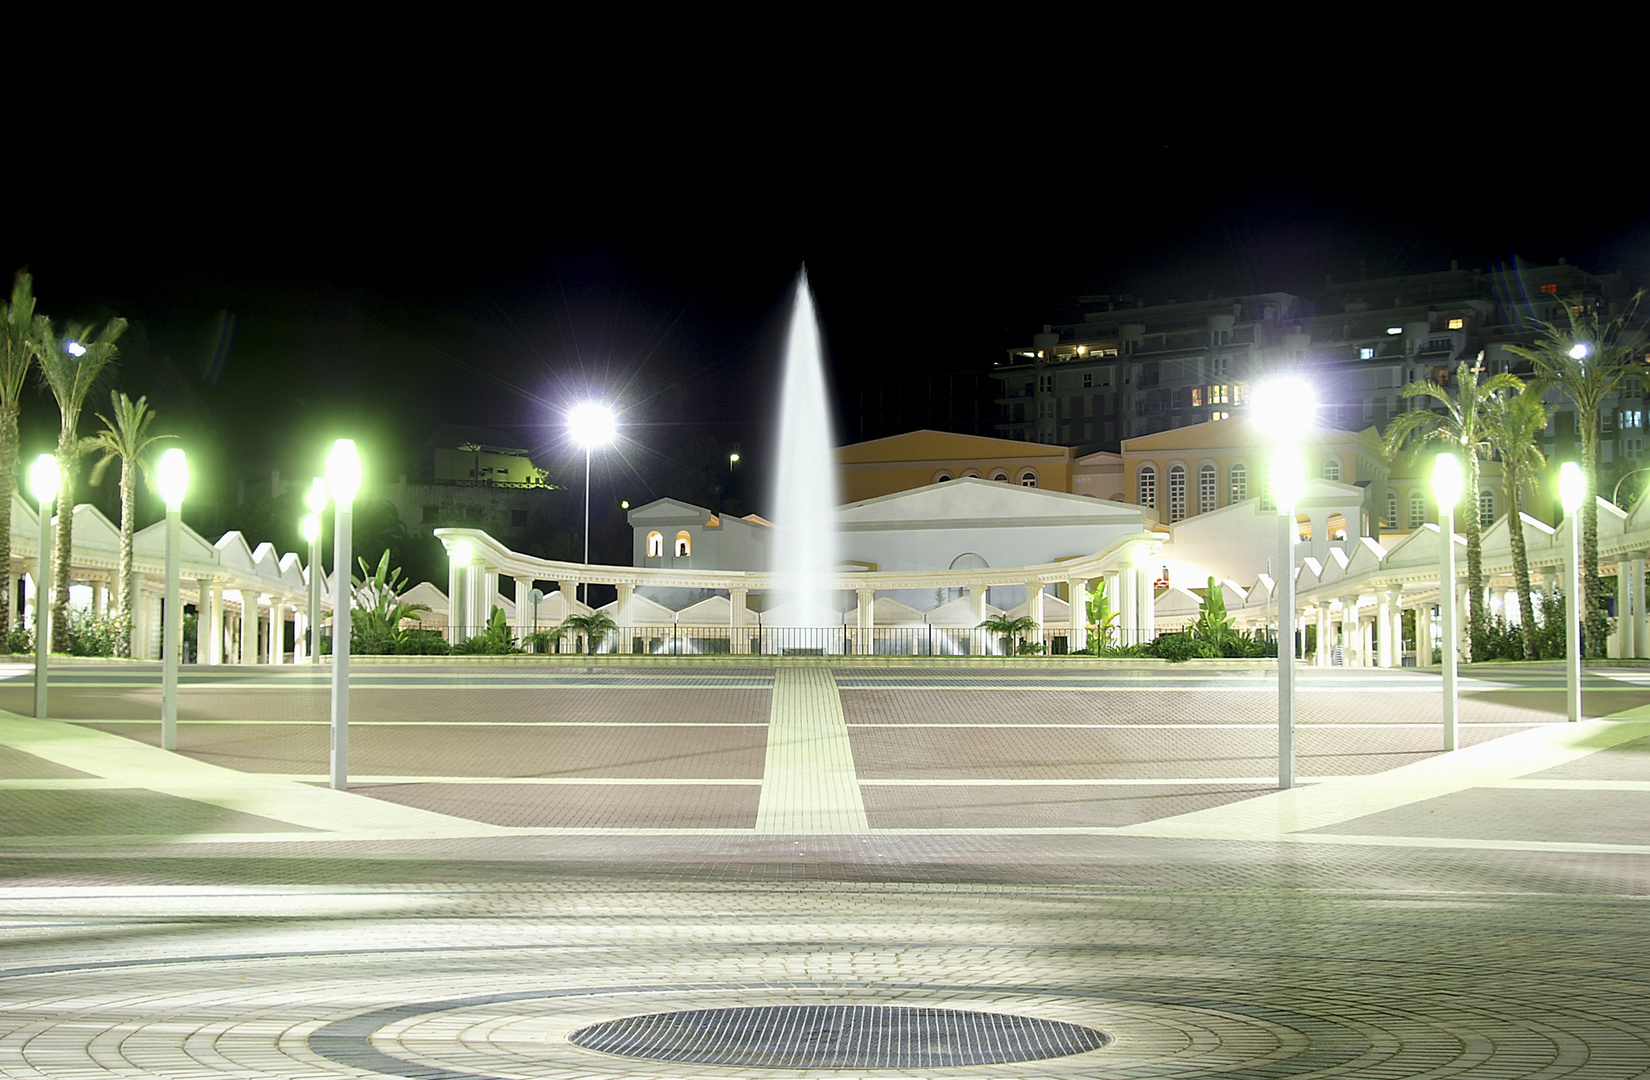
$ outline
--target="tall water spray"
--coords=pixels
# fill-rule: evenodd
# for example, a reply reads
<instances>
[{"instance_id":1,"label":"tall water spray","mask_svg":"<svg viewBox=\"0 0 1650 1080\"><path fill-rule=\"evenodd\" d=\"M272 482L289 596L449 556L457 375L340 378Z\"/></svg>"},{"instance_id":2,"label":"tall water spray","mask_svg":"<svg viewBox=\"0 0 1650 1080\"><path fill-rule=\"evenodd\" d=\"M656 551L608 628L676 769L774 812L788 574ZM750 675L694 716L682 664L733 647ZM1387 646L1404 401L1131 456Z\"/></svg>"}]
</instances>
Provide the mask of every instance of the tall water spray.
<instances>
[{"instance_id":1,"label":"tall water spray","mask_svg":"<svg viewBox=\"0 0 1650 1080\"><path fill-rule=\"evenodd\" d=\"M780 433L774 518L776 527L770 554L770 571L779 576L782 624L809 627L841 625L837 593L826 589L826 578L836 570L841 558L834 514L839 499L831 423L819 329L805 270L799 277L787 344L781 400Z\"/></svg>"}]
</instances>

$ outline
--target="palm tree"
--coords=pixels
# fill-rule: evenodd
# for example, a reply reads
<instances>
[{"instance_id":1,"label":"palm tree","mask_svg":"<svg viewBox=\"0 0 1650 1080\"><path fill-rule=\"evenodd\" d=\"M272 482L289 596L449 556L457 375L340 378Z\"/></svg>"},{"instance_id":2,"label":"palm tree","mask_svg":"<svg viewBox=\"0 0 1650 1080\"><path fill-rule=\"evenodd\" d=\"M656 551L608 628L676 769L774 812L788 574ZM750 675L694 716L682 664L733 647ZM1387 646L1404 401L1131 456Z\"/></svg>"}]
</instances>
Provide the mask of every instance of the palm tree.
<instances>
[{"instance_id":1,"label":"palm tree","mask_svg":"<svg viewBox=\"0 0 1650 1080\"><path fill-rule=\"evenodd\" d=\"M1545 465L1545 459L1537 441L1547 425L1547 411L1538 392L1526 386L1520 393L1504 392L1493 394L1483 403L1483 426L1485 435L1501 461L1508 497L1508 525L1526 660L1539 659L1538 636L1534 618L1527 550L1521 524L1522 488L1534 482L1537 471Z\"/></svg>"},{"instance_id":2,"label":"palm tree","mask_svg":"<svg viewBox=\"0 0 1650 1080\"><path fill-rule=\"evenodd\" d=\"M37 354L42 376L51 389L60 408L61 423L57 449L60 478L57 521L53 556L52 649L67 652L69 624L67 619L72 551L72 526L75 477L84 447L77 433L79 415L90 387L116 356L116 342L128 327L125 319L113 318L98 329L70 323L63 338L54 340Z\"/></svg>"},{"instance_id":3,"label":"palm tree","mask_svg":"<svg viewBox=\"0 0 1650 1080\"><path fill-rule=\"evenodd\" d=\"M1468 631L1469 653L1473 633L1482 627L1484 616L1484 586L1479 508L1480 457L1489 454L1482 423L1484 401L1492 394L1522 389L1524 383L1515 376L1501 373L1480 384L1477 377L1478 368L1462 362L1456 371L1456 393L1453 397L1440 385L1426 381L1411 382L1400 391L1403 398L1427 397L1443 406L1442 412L1414 408L1397 416L1388 426L1382 445L1390 461L1408 444L1411 460L1420 444L1430 441L1445 442L1457 448L1464 458L1467 476L1463 500L1464 513L1458 514L1466 537L1469 593Z\"/></svg>"},{"instance_id":4,"label":"palm tree","mask_svg":"<svg viewBox=\"0 0 1650 1080\"><path fill-rule=\"evenodd\" d=\"M617 630L616 623L606 612L594 611L584 615L573 614L566 616L560 625L548 632L547 639L551 649L556 648L564 637L573 636L577 639L582 639L581 652L593 652L596 645Z\"/></svg>"},{"instance_id":5,"label":"palm tree","mask_svg":"<svg viewBox=\"0 0 1650 1080\"><path fill-rule=\"evenodd\" d=\"M151 445L163 439L176 438L170 435L148 435L147 430L155 415L147 409L145 396L133 403L124 393L111 391L113 420L97 413L105 428L84 442L84 448L102 452L102 457L92 466L88 483L98 485L111 461L120 460L120 550L112 615L122 628L116 636L116 656L131 656L131 600L133 596L133 539L135 527L135 497L139 474L147 485L151 480L149 464L143 457Z\"/></svg>"},{"instance_id":6,"label":"palm tree","mask_svg":"<svg viewBox=\"0 0 1650 1080\"><path fill-rule=\"evenodd\" d=\"M51 338L51 327L47 317L35 313L36 302L32 294L32 276L21 269L16 275L10 301L0 313L0 567L9 567L11 559L11 515L12 497L17 487L20 397L29 370L42 349ZM11 627L12 589L9 585L0 591L0 632Z\"/></svg>"},{"instance_id":7,"label":"palm tree","mask_svg":"<svg viewBox=\"0 0 1650 1080\"><path fill-rule=\"evenodd\" d=\"M1534 363L1537 378L1532 385L1539 394L1555 388L1574 403L1582 451L1582 469L1586 488L1581 510L1583 562L1583 631L1587 656L1603 657L1610 623L1605 612L1609 597L1598 572L1597 479L1601 411L1606 400L1625 384L1646 378L1646 369L1637 362L1645 341L1645 328L1629 326L1644 294L1641 290L1615 319L1604 320L1594 305L1583 299L1572 299L1564 304L1565 323L1537 322L1538 338L1530 345L1508 345L1507 350Z\"/></svg>"},{"instance_id":8,"label":"palm tree","mask_svg":"<svg viewBox=\"0 0 1650 1080\"><path fill-rule=\"evenodd\" d=\"M986 629L991 633L1002 637L1005 655L1014 655L1018 650L1019 640L1025 635L1036 629L1038 625L1031 617L1025 616L1015 619L1005 613L987 619L978 624L978 628Z\"/></svg>"}]
</instances>

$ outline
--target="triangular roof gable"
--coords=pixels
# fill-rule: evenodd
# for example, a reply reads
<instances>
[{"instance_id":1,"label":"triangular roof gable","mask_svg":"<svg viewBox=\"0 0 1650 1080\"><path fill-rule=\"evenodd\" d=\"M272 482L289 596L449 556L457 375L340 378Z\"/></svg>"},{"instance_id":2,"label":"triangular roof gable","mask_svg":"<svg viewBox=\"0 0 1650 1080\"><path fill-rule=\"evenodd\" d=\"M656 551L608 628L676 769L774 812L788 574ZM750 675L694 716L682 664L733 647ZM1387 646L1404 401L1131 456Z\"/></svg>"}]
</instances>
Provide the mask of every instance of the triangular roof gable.
<instances>
[{"instance_id":1,"label":"triangular roof gable","mask_svg":"<svg viewBox=\"0 0 1650 1080\"><path fill-rule=\"evenodd\" d=\"M925 623L924 612L890 597L881 596L876 598L873 604L873 624L879 626L918 625Z\"/></svg>"},{"instance_id":2,"label":"triangular roof gable","mask_svg":"<svg viewBox=\"0 0 1650 1080\"><path fill-rule=\"evenodd\" d=\"M1323 565L1317 558L1310 556L1303 558L1297 573L1297 580L1298 588L1303 590L1316 587L1322 578L1324 569Z\"/></svg>"},{"instance_id":3,"label":"triangular roof gable","mask_svg":"<svg viewBox=\"0 0 1650 1080\"><path fill-rule=\"evenodd\" d=\"M1068 602L1054 595L1045 594L1043 602L1043 626L1067 625L1069 621L1070 606ZM1023 617L1029 614L1029 600L1012 609L1007 613L1012 617Z\"/></svg>"},{"instance_id":4,"label":"triangular roof gable","mask_svg":"<svg viewBox=\"0 0 1650 1080\"><path fill-rule=\"evenodd\" d=\"M214 545L225 568L250 574L257 570L252 550L239 530L226 533Z\"/></svg>"},{"instance_id":5,"label":"triangular roof gable","mask_svg":"<svg viewBox=\"0 0 1650 1080\"><path fill-rule=\"evenodd\" d=\"M1064 446L922 429L915 431L847 445L835 449L836 460L842 464L933 461L959 458L1060 459L1069 458L1071 451Z\"/></svg>"},{"instance_id":6,"label":"triangular roof gable","mask_svg":"<svg viewBox=\"0 0 1650 1080\"><path fill-rule=\"evenodd\" d=\"M430 609L429 613L446 616L450 610L448 598L440 589L430 582L421 582L398 596L399 602L424 604Z\"/></svg>"},{"instance_id":7,"label":"triangular roof gable","mask_svg":"<svg viewBox=\"0 0 1650 1080\"><path fill-rule=\"evenodd\" d=\"M710 509L672 498L662 498L629 511L628 520L633 526L653 522L676 524L708 521L713 516Z\"/></svg>"},{"instance_id":8,"label":"triangular roof gable","mask_svg":"<svg viewBox=\"0 0 1650 1080\"><path fill-rule=\"evenodd\" d=\"M920 487L847 504L836 510L839 523L870 525L884 521L921 521L932 527L943 527L947 518L974 521L984 518L998 518L1006 527L1017 523L1032 524L1041 517L1086 518L1097 524L1134 524L1144 519L1141 507L1081 496L970 477Z\"/></svg>"},{"instance_id":9,"label":"triangular roof gable","mask_svg":"<svg viewBox=\"0 0 1650 1080\"><path fill-rule=\"evenodd\" d=\"M1218 584L1221 590L1223 602L1229 610L1245 606L1248 601L1248 593L1232 579L1223 579Z\"/></svg>"},{"instance_id":10,"label":"triangular roof gable","mask_svg":"<svg viewBox=\"0 0 1650 1080\"><path fill-rule=\"evenodd\" d=\"M19 527L19 522L26 522L30 530L38 537L38 506L30 503L18 491L14 491L12 498L12 527L14 534L22 531Z\"/></svg>"},{"instance_id":11,"label":"triangular roof gable","mask_svg":"<svg viewBox=\"0 0 1650 1080\"><path fill-rule=\"evenodd\" d=\"M1508 517L1503 517L1481 534L1481 548L1486 559L1511 555L1511 529ZM1527 552L1545 549L1553 544L1556 529L1521 512L1520 517Z\"/></svg>"},{"instance_id":12,"label":"triangular roof gable","mask_svg":"<svg viewBox=\"0 0 1650 1080\"><path fill-rule=\"evenodd\" d=\"M280 557L278 564L279 575L284 584L296 589L302 589L306 583L302 561L298 553L290 552Z\"/></svg>"},{"instance_id":13,"label":"triangular roof gable","mask_svg":"<svg viewBox=\"0 0 1650 1080\"><path fill-rule=\"evenodd\" d=\"M732 605L728 597L715 595L690 605L676 613L676 622L686 624L712 626L731 626Z\"/></svg>"},{"instance_id":14,"label":"triangular roof gable","mask_svg":"<svg viewBox=\"0 0 1650 1080\"><path fill-rule=\"evenodd\" d=\"M673 623L675 619L675 611L645 596L638 594L632 594L629 605L628 623L633 626L647 626ZM600 609L618 620L617 599Z\"/></svg>"},{"instance_id":15,"label":"triangular roof gable","mask_svg":"<svg viewBox=\"0 0 1650 1080\"><path fill-rule=\"evenodd\" d=\"M180 522L180 563L199 565L204 564L213 565L222 563L221 550L207 540L186 524ZM165 535L166 523L164 519L137 531L133 537L134 557L140 556L147 560L163 562L165 558Z\"/></svg>"},{"instance_id":16,"label":"triangular roof gable","mask_svg":"<svg viewBox=\"0 0 1650 1080\"><path fill-rule=\"evenodd\" d=\"M279 577L279 557L272 543L265 541L257 545L252 554L254 564L259 574L264 577L273 578Z\"/></svg>"},{"instance_id":17,"label":"triangular roof gable","mask_svg":"<svg viewBox=\"0 0 1650 1080\"><path fill-rule=\"evenodd\" d=\"M1160 619L1171 618L1187 618L1196 615L1201 609L1203 600L1200 596L1181 586L1172 586L1157 594L1153 610L1155 617Z\"/></svg>"},{"instance_id":18,"label":"triangular roof gable","mask_svg":"<svg viewBox=\"0 0 1650 1080\"><path fill-rule=\"evenodd\" d=\"M1438 568L1441 558L1441 529L1436 523L1427 523L1412 531L1408 536L1389 551L1383 565L1383 569L1392 570L1416 568ZM1453 541L1465 551L1465 538L1459 534L1453 534Z\"/></svg>"},{"instance_id":19,"label":"triangular roof gable","mask_svg":"<svg viewBox=\"0 0 1650 1080\"><path fill-rule=\"evenodd\" d=\"M1378 542L1369 537L1360 537L1354 545L1346 566L1346 575L1353 576L1380 569L1384 563L1387 552Z\"/></svg>"},{"instance_id":20,"label":"triangular roof gable","mask_svg":"<svg viewBox=\"0 0 1650 1080\"><path fill-rule=\"evenodd\" d=\"M72 536L74 549L80 550L118 553L120 548L120 530L95 505L83 503L74 506L72 518Z\"/></svg>"},{"instance_id":21,"label":"triangular roof gable","mask_svg":"<svg viewBox=\"0 0 1650 1080\"><path fill-rule=\"evenodd\" d=\"M965 595L941 605L928 612L927 620L930 624L957 627L975 627L980 620L974 619L971 598ZM1003 614L1003 610L987 603L984 607L985 618Z\"/></svg>"}]
</instances>

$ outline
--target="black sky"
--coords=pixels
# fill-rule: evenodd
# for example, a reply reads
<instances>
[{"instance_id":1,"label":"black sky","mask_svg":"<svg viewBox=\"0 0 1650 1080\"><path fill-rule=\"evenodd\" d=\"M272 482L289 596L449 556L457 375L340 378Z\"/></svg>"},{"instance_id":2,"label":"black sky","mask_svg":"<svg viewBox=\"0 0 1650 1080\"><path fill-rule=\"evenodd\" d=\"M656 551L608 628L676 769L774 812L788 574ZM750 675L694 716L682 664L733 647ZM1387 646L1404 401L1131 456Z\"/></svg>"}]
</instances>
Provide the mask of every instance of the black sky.
<instances>
[{"instance_id":1,"label":"black sky","mask_svg":"<svg viewBox=\"0 0 1650 1080\"><path fill-rule=\"evenodd\" d=\"M1583 199L1555 194L1549 175L1472 146L1429 147L1240 124L1082 124L1083 110L1017 113L1003 102L975 109L920 95L895 106L803 108L788 125L756 120L764 90L755 87L632 111L610 105L585 117L492 115L452 137L415 110L325 118L273 107L126 137L105 169L13 174L25 212L0 237L0 268L30 267L42 309L59 320L121 314L135 325L115 387L151 396L171 429L210 445L199 474L224 493L238 477L314 471L330 438L352 434L380 448L416 446L439 422L497 425L537 452L566 455L557 413L585 393L608 394L619 404L635 463L683 423L734 441L758 464L774 435L770 421L787 299L798 267L809 266L842 408L846 388L930 372L982 368L1047 322L1072 317L1077 294L1130 292L1154 299L1307 287L1335 278L1567 259L1650 283L1650 207L1629 171L1599 170ZM43 445L56 427L48 397L26 404L25 437ZM632 482L615 462L614 489Z\"/></svg>"}]
</instances>

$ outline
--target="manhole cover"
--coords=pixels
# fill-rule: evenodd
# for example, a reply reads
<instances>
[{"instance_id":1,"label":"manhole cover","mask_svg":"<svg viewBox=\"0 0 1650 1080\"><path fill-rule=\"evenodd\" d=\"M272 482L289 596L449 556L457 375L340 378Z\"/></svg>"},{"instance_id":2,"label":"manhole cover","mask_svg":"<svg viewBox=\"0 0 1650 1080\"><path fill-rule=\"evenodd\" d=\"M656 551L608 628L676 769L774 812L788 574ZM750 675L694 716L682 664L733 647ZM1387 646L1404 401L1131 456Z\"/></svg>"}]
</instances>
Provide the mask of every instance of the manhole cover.
<instances>
[{"instance_id":1,"label":"manhole cover","mask_svg":"<svg viewBox=\"0 0 1650 1080\"><path fill-rule=\"evenodd\" d=\"M873 1005L804 1005L691 1010L622 1018L581 1028L568 1037L574 1045L614 1055L657 1061L772 1068L924 1068L1033 1061L1097 1050L1110 1040L1104 1033L1080 1025L998 1013Z\"/></svg>"}]
</instances>

